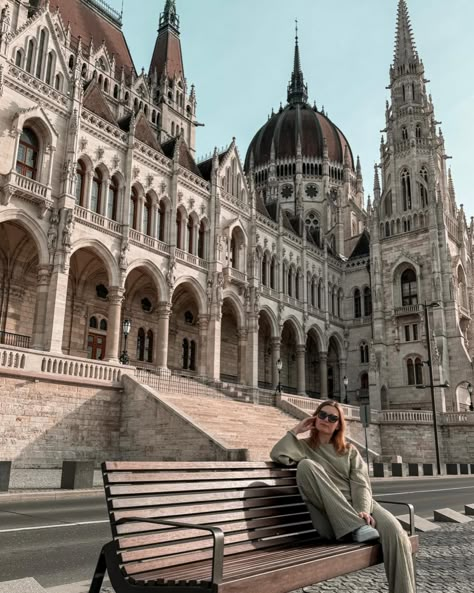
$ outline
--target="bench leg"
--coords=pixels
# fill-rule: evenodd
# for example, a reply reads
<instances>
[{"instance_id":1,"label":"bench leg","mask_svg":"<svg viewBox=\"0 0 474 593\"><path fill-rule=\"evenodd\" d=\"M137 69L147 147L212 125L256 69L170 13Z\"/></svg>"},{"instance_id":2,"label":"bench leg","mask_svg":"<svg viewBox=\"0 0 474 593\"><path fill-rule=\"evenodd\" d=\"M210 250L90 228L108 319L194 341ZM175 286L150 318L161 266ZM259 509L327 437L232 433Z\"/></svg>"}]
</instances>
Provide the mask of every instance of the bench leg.
<instances>
[{"instance_id":1,"label":"bench leg","mask_svg":"<svg viewBox=\"0 0 474 593\"><path fill-rule=\"evenodd\" d=\"M89 591L89 593L100 593L106 570L106 563L104 551L104 548L102 548L98 560L94 574Z\"/></svg>"}]
</instances>

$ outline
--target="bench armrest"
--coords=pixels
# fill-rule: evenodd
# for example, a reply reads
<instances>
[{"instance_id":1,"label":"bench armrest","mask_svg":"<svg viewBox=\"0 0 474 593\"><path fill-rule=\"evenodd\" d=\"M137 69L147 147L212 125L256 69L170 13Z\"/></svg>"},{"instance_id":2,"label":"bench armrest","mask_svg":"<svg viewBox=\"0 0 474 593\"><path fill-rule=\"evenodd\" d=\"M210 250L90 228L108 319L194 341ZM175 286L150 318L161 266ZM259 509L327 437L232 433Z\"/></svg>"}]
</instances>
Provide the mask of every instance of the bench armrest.
<instances>
[{"instance_id":1,"label":"bench armrest","mask_svg":"<svg viewBox=\"0 0 474 593\"><path fill-rule=\"evenodd\" d=\"M377 502L386 504L401 505L408 507L409 512L410 532L409 530L410 535L416 535L415 524L414 505L409 503L393 501L383 500L378 500L374 498Z\"/></svg>"},{"instance_id":2,"label":"bench armrest","mask_svg":"<svg viewBox=\"0 0 474 593\"><path fill-rule=\"evenodd\" d=\"M224 532L218 527L202 524L194 524L163 519L158 519L137 517L121 518L115 524L119 525L130 522L153 523L159 525L166 525L179 528L189 528L199 530L207 531L211 533L213 537L212 579L212 583L215 584L222 582L223 572Z\"/></svg>"}]
</instances>

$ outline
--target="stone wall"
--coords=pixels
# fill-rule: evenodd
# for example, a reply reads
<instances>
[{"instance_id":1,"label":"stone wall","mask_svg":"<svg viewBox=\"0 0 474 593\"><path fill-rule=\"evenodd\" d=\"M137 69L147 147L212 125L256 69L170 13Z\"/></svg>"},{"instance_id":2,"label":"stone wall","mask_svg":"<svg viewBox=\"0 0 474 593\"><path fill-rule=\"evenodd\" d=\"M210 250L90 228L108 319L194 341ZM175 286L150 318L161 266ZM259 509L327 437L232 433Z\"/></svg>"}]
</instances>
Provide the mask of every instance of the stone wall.
<instances>
[{"instance_id":1,"label":"stone wall","mask_svg":"<svg viewBox=\"0 0 474 593\"><path fill-rule=\"evenodd\" d=\"M239 450L229 450L210 438L198 428L171 407L160 401L152 389L138 383L132 378L125 376L123 380L125 395L122 406L120 442L121 459L136 460L184 461L203 460L211 461L232 459L234 454L239 458Z\"/></svg>"},{"instance_id":2,"label":"stone wall","mask_svg":"<svg viewBox=\"0 0 474 593\"><path fill-rule=\"evenodd\" d=\"M2 460L13 460L15 468L28 467L60 467L63 460L93 460L99 463L105 459L116 459L118 455L121 390L100 386L68 383L64 381L40 381L26 377L11 377L0 374L0 448Z\"/></svg>"}]
</instances>

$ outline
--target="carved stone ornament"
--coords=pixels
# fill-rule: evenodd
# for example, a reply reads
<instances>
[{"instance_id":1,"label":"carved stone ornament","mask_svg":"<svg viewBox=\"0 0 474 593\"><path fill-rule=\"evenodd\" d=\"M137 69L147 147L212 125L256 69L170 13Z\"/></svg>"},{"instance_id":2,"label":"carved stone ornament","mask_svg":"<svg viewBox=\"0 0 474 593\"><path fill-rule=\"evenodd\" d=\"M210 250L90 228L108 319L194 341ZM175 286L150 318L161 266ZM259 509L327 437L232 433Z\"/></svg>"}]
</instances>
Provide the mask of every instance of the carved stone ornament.
<instances>
[{"instance_id":1,"label":"carved stone ornament","mask_svg":"<svg viewBox=\"0 0 474 593\"><path fill-rule=\"evenodd\" d=\"M119 166L120 162L120 158L118 155L114 155L112 159L112 167L113 169L117 169Z\"/></svg>"},{"instance_id":2,"label":"carved stone ornament","mask_svg":"<svg viewBox=\"0 0 474 593\"><path fill-rule=\"evenodd\" d=\"M167 189L167 185L165 181L162 181L160 185L160 189L161 193L165 193L166 189Z\"/></svg>"},{"instance_id":3,"label":"carved stone ornament","mask_svg":"<svg viewBox=\"0 0 474 593\"><path fill-rule=\"evenodd\" d=\"M122 271L126 271L128 267L128 262L127 253L129 250L129 245L128 241L123 241L121 247L121 249L119 259L119 266Z\"/></svg>"},{"instance_id":4,"label":"carved stone ornament","mask_svg":"<svg viewBox=\"0 0 474 593\"><path fill-rule=\"evenodd\" d=\"M203 203L201 203L200 208L200 212L203 217L206 213L206 205Z\"/></svg>"},{"instance_id":5,"label":"carved stone ornament","mask_svg":"<svg viewBox=\"0 0 474 593\"><path fill-rule=\"evenodd\" d=\"M82 152L84 152L86 149L88 144L88 140L86 138L82 137L79 142L80 150Z\"/></svg>"},{"instance_id":6,"label":"carved stone ornament","mask_svg":"<svg viewBox=\"0 0 474 593\"><path fill-rule=\"evenodd\" d=\"M96 153L97 159L98 161L102 161L105 152L104 148L100 146L100 147L97 148Z\"/></svg>"},{"instance_id":7,"label":"carved stone ornament","mask_svg":"<svg viewBox=\"0 0 474 593\"><path fill-rule=\"evenodd\" d=\"M146 178L146 184L149 189L152 186L154 179L153 175L148 175Z\"/></svg>"},{"instance_id":8,"label":"carved stone ornament","mask_svg":"<svg viewBox=\"0 0 474 593\"><path fill-rule=\"evenodd\" d=\"M183 199L184 196L182 191L179 191L178 194L178 202L182 203Z\"/></svg>"},{"instance_id":9,"label":"carved stone ornament","mask_svg":"<svg viewBox=\"0 0 474 593\"><path fill-rule=\"evenodd\" d=\"M137 179L139 177L140 173L140 169L138 167L134 167L132 173L134 179Z\"/></svg>"},{"instance_id":10,"label":"carved stone ornament","mask_svg":"<svg viewBox=\"0 0 474 593\"><path fill-rule=\"evenodd\" d=\"M192 210L194 208L195 200L194 198L190 197L188 200L188 206L189 210Z\"/></svg>"}]
</instances>

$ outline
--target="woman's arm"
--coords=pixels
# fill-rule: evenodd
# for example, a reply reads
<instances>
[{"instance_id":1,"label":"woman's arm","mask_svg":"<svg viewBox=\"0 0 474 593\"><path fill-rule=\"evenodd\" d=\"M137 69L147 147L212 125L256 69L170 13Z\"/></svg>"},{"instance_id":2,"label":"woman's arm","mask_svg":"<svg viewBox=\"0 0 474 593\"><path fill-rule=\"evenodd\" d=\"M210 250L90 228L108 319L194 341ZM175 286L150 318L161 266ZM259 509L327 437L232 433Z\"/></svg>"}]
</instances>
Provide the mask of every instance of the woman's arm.
<instances>
[{"instance_id":1,"label":"woman's arm","mask_svg":"<svg viewBox=\"0 0 474 593\"><path fill-rule=\"evenodd\" d=\"M297 435L306 432L312 428L314 424L314 418L312 417L303 420L285 435L275 444L270 453L270 456L272 460L283 465L292 465L307 457L303 446Z\"/></svg>"},{"instance_id":2,"label":"woman's arm","mask_svg":"<svg viewBox=\"0 0 474 593\"><path fill-rule=\"evenodd\" d=\"M349 477L350 483L350 488L353 508L359 513L371 513L373 504L372 499L372 492L367 467L360 454L354 446L350 454L350 473Z\"/></svg>"}]
</instances>

